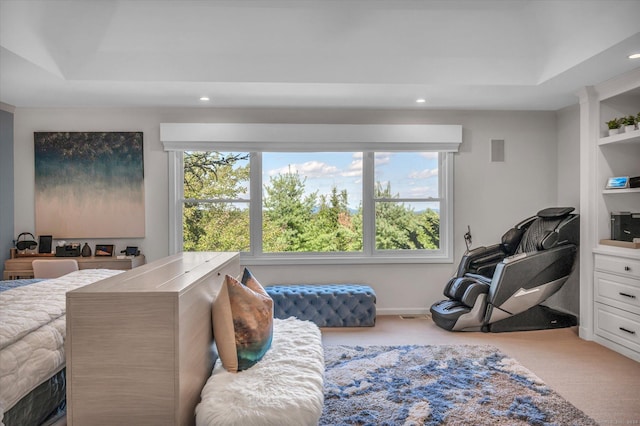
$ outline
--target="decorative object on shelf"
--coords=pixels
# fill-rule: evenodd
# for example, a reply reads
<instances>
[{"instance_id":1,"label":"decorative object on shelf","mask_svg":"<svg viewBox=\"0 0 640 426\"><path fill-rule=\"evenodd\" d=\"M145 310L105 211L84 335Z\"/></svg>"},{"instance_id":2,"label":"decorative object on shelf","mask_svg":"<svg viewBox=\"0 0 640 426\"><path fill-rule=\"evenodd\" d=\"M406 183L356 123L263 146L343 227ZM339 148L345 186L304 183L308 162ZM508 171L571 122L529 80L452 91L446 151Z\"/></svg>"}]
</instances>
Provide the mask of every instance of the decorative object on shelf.
<instances>
[{"instance_id":1,"label":"decorative object on shelf","mask_svg":"<svg viewBox=\"0 0 640 426\"><path fill-rule=\"evenodd\" d=\"M37 243L33 234L26 232L20 234L17 238L16 248L21 251L29 250L33 250L37 247ZM29 235L32 239L26 239Z\"/></svg>"},{"instance_id":2,"label":"decorative object on shelf","mask_svg":"<svg viewBox=\"0 0 640 426\"><path fill-rule=\"evenodd\" d=\"M72 243L68 244L61 246L56 247L56 251L55 256L58 257L77 257L81 256L81 251L80 244L76 243Z\"/></svg>"},{"instance_id":3,"label":"decorative object on shelf","mask_svg":"<svg viewBox=\"0 0 640 426\"><path fill-rule=\"evenodd\" d=\"M628 188L629 186L629 177L627 176L622 176L618 177L610 177L607 181L607 183L605 189L621 189Z\"/></svg>"},{"instance_id":4,"label":"decorative object on shelf","mask_svg":"<svg viewBox=\"0 0 640 426\"><path fill-rule=\"evenodd\" d=\"M635 131L637 119L633 115L629 115L620 119L621 123L624 127L625 133Z\"/></svg>"},{"instance_id":5,"label":"decorative object on shelf","mask_svg":"<svg viewBox=\"0 0 640 426\"><path fill-rule=\"evenodd\" d=\"M82 257L90 257L92 254L92 250L86 241L81 251Z\"/></svg>"},{"instance_id":6,"label":"decorative object on shelf","mask_svg":"<svg viewBox=\"0 0 640 426\"><path fill-rule=\"evenodd\" d=\"M52 252L52 247L53 237L50 235L40 235L39 238L39 242L38 253L41 254L51 254Z\"/></svg>"},{"instance_id":7,"label":"decorative object on shelf","mask_svg":"<svg viewBox=\"0 0 640 426\"><path fill-rule=\"evenodd\" d=\"M95 254L95 256L106 256L110 257L113 256L114 246L115 245L96 245Z\"/></svg>"},{"instance_id":8,"label":"decorative object on shelf","mask_svg":"<svg viewBox=\"0 0 640 426\"><path fill-rule=\"evenodd\" d=\"M125 255L126 256L138 256L140 255L140 251L137 246L127 246L125 250L120 251L120 253Z\"/></svg>"},{"instance_id":9,"label":"decorative object on shelf","mask_svg":"<svg viewBox=\"0 0 640 426\"><path fill-rule=\"evenodd\" d=\"M611 240L633 242L635 239L640 238L640 212L636 213L628 212L611 212Z\"/></svg>"},{"instance_id":10,"label":"decorative object on shelf","mask_svg":"<svg viewBox=\"0 0 640 426\"><path fill-rule=\"evenodd\" d=\"M609 136L613 135L618 134L621 126L620 121L618 118L614 118L611 120L606 122L607 125L609 130Z\"/></svg>"}]
</instances>

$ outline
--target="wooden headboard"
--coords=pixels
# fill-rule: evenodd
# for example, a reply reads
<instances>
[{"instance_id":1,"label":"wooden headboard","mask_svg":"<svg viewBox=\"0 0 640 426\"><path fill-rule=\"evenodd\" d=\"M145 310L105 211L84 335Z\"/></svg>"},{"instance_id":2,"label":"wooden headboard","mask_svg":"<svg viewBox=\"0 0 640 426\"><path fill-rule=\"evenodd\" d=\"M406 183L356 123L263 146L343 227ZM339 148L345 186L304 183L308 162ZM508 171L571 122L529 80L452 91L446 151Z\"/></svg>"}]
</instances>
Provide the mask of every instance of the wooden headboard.
<instances>
[{"instance_id":1,"label":"wooden headboard","mask_svg":"<svg viewBox=\"0 0 640 426\"><path fill-rule=\"evenodd\" d=\"M211 304L218 293L225 275L237 276L240 272L239 253L189 252L171 256L67 293L67 334L66 347L67 369L67 424L72 425L126 424L147 425L191 425L195 423L194 409L199 401L201 391L211 372L214 360L211 315Z\"/></svg>"}]
</instances>

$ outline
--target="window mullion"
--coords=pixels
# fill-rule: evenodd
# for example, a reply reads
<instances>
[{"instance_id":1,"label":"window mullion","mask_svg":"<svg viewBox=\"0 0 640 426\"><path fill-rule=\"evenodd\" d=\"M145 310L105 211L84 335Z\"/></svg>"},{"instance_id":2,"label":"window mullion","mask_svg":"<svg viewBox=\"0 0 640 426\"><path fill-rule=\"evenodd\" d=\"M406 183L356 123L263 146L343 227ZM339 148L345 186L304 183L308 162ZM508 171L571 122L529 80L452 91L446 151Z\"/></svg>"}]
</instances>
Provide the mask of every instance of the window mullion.
<instances>
[{"instance_id":1,"label":"window mullion","mask_svg":"<svg viewBox=\"0 0 640 426\"><path fill-rule=\"evenodd\" d=\"M262 211L262 152L251 152L250 155L250 253L254 256L260 256L263 252L263 247L262 222L263 218Z\"/></svg>"},{"instance_id":2,"label":"window mullion","mask_svg":"<svg viewBox=\"0 0 640 426\"><path fill-rule=\"evenodd\" d=\"M453 178L454 158L451 153L443 152L439 154L440 170L440 197L446 199L445 203L441 203L440 226L440 238L441 244L440 249L450 260L453 256Z\"/></svg>"},{"instance_id":3,"label":"window mullion","mask_svg":"<svg viewBox=\"0 0 640 426\"><path fill-rule=\"evenodd\" d=\"M375 185L374 178L374 152L366 151L363 154L362 202L363 208L362 216L363 228L363 255L370 256L373 254L375 245L375 213L374 190Z\"/></svg>"},{"instance_id":4,"label":"window mullion","mask_svg":"<svg viewBox=\"0 0 640 426\"><path fill-rule=\"evenodd\" d=\"M176 151L169 154L169 222L169 254L175 254L183 250L183 225L184 173L183 151Z\"/></svg>"}]
</instances>

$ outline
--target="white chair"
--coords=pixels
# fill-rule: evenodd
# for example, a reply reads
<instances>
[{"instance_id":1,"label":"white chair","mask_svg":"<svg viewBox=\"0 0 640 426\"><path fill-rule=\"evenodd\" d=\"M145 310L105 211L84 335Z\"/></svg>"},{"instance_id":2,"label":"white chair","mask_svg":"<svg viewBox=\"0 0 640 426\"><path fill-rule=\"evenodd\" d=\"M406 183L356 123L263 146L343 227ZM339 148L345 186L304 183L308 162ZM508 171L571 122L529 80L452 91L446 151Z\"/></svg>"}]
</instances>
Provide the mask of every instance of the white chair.
<instances>
[{"instance_id":1,"label":"white chair","mask_svg":"<svg viewBox=\"0 0 640 426\"><path fill-rule=\"evenodd\" d=\"M78 262L74 259L59 259L53 260L37 259L32 261L32 267L34 274L34 278L56 278L78 270Z\"/></svg>"}]
</instances>

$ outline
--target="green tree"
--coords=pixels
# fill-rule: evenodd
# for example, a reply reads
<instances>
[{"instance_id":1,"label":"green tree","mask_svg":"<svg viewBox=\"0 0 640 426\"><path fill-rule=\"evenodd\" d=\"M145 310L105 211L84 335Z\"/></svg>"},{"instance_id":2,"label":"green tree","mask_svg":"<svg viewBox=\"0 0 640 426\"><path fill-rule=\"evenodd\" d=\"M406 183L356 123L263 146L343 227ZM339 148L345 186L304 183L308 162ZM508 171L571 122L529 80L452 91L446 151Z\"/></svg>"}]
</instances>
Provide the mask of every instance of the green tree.
<instances>
[{"instance_id":1,"label":"green tree","mask_svg":"<svg viewBox=\"0 0 640 426\"><path fill-rule=\"evenodd\" d=\"M264 211L263 226L267 232L263 237L263 251L268 252L289 251L294 252L309 251L308 242L308 233L317 199L317 192L305 196L305 181L296 173L290 171L270 178L270 183L265 186L265 196L263 201Z\"/></svg>"},{"instance_id":2,"label":"green tree","mask_svg":"<svg viewBox=\"0 0 640 426\"><path fill-rule=\"evenodd\" d=\"M309 243L309 250L319 252L342 251L346 252L353 251L360 251L362 248L361 228L358 229L348 208L348 194L346 190L338 191L337 187L333 186L330 196L320 195L320 204L314 218L308 239Z\"/></svg>"},{"instance_id":3,"label":"green tree","mask_svg":"<svg viewBox=\"0 0 640 426\"><path fill-rule=\"evenodd\" d=\"M440 217L438 213L430 209L428 209L418 216L418 226L419 231L417 237L416 237L424 249L438 249L440 240Z\"/></svg>"},{"instance_id":4,"label":"green tree","mask_svg":"<svg viewBox=\"0 0 640 426\"><path fill-rule=\"evenodd\" d=\"M376 248L382 250L394 250L437 249L439 245L439 217L437 213L429 209L422 213L416 213L414 209L404 203L390 201L390 202L376 202ZM397 194L393 196L389 182L384 188L378 181L375 190L375 198L398 198Z\"/></svg>"},{"instance_id":5,"label":"green tree","mask_svg":"<svg viewBox=\"0 0 640 426\"><path fill-rule=\"evenodd\" d=\"M362 205L355 213L348 208L348 192L333 186L329 194L319 196L317 192L305 195L306 180L291 171L272 177L264 189L263 212L263 252L344 252L363 251ZM248 251L250 247L249 234L249 214L248 203L235 203L228 201L241 198L248 192L249 172L248 154L209 152L184 152L184 193L185 199L183 221L184 249L188 251ZM419 212L402 202L393 201L398 195L393 195L390 184L376 183L375 198L387 198L392 201L376 202L376 248L380 250L394 250L437 249L439 245L439 213L429 209Z\"/></svg>"},{"instance_id":6,"label":"green tree","mask_svg":"<svg viewBox=\"0 0 640 426\"><path fill-rule=\"evenodd\" d=\"M211 250L216 251L249 250L249 218L248 209L242 209L230 203L210 201L221 199L235 199L247 192L249 179L249 164L239 165L247 160L249 155L245 153L241 154L213 152L184 152L184 197L188 200L206 200L204 201L185 202L183 214L183 231L184 251L202 251Z\"/></svg>"}]
</instances>

